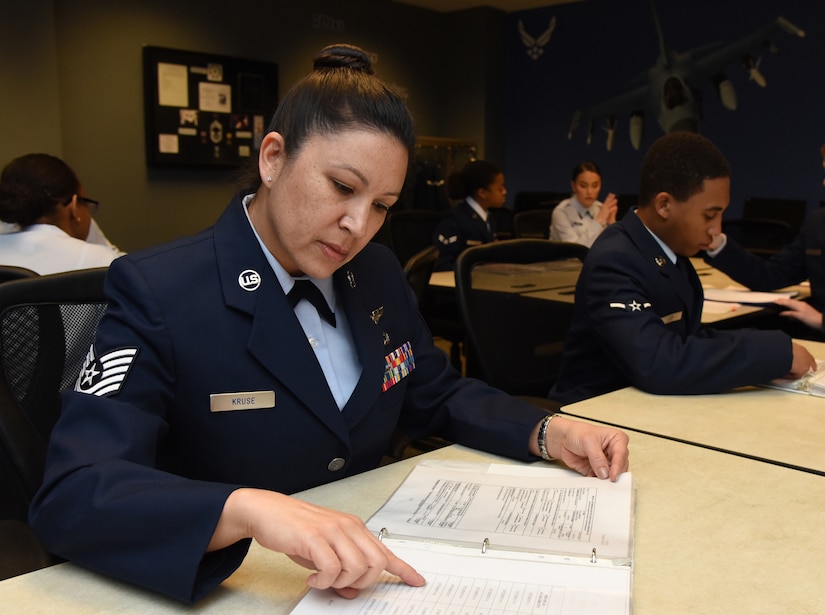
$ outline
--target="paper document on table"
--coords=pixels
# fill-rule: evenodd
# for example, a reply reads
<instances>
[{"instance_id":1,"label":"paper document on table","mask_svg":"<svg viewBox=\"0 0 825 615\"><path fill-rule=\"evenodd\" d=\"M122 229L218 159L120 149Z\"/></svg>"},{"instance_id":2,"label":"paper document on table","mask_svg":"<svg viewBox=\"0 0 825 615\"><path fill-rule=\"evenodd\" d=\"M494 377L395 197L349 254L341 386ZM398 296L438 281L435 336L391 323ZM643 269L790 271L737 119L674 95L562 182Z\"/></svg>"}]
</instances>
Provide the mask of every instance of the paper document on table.
<instances>
[{"instance_id":1,"label":"paper document on table","mask_svg":"<svg viewBox=\"0 0 825 615\"><path fill-rule=\"evenodd\" d=\"M396 577L385 572L374 586L361 591L356 599L344 599L331 590L308 592L291 613L295 615L317 615L327 613L338 615L415 614L454 613L458 615L479 613L549 615L578 615L586 613L630 615L631 571L625 567L589 567L581 565L555 566L550 570L541 562L525 560L504 560L479 554L469 555L465 550L423 543L413 545L396 542L388 545L396 555L414 567L427 581L423 587L407 586Z\"/></svg>"},{"instance_id":2,"label":"paper document on table","mask_svg":"<svg viewBox=\"0 0 825 615\"><path fill-rule=\"evenodd\" d=\"M792 298L798 294L797 292L763 292L740 289L732 289L704 288L704 296L706 300L722 302L745 304L755 304L759 305L772 304L776 299L783 298Z\"/></svg>"},{"instance_id":3,"label":"paper document on table","mask_svg":"<svg viewBox=\"0 0 825 615\"><path fill-rule=\"evenodd\" d=\"M427 460L418 464L399 488L366 524L391 550L416 568L428 580L425 588L409 588L391 574L353 601L339 600L333 592L310 591L293 613L318 613L335 608L335 613L401 613L434 612L569 613L630 613L632 574L634 488L631 474L625 472L616 483L578 475L571 471L545 467ZM418 604L430 606L423 611L405 609Z\"/></svg>"},{"instance_id":4,"label":"paper document on table","mask_svg":"<svg viewBox=\"0 0 825 615\"><path fill-rule=\"evenodd\" d=\"M543 467L469 463L439 463L428 460L417 465L401 486L366 524L375 533L384 528L390 536L431 540L477 547L487 538L492 548L561 554L588 558L594 547L600 557L628 559L630 551L631 499L630 476L625 474L618 483L583 477L571 471Z\"/></svg>"},{"instance_id":5,"label":"paper document on table","mask_svg":"<svg viewBox=\"0 0 825 615\"><path fill-rule=\"evenodd\" d=\"M775 388L798 393L808 394L821 397L825 397L825 361L816 359L817 369L806 374L798 379L776 379L762 386L771 388Z\"/></svg>"}]
</instances>

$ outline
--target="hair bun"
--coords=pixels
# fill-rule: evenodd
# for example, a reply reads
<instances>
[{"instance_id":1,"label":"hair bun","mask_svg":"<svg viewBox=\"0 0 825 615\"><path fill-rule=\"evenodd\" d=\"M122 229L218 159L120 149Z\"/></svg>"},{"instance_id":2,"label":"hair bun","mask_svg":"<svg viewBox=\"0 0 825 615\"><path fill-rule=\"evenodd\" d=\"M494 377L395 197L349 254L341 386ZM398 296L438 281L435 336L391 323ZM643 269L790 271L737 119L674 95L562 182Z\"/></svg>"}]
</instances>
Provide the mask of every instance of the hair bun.
<instances>
[{"instance_id":1,"label":"hair bun","mask_svg":"<svg viewBox=\"0 0 825 615\"><path fill-rule=\"evenodd\" d=\"M345 67L372 75L374 73L371 60L364 50L355 46L347 44L335 44L323 48L316 57L313 64L314 69L335 68L340 68Z\"/></svg>"}]
</instances>

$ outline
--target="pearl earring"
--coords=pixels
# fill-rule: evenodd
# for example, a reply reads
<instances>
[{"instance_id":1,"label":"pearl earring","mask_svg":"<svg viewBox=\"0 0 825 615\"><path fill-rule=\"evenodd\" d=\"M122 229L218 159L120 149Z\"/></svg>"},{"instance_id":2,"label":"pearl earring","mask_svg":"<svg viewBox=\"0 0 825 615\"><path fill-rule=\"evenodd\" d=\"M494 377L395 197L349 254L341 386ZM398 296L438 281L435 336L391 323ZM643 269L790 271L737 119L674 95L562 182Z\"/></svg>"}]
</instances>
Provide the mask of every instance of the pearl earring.
<instances>
[{"instance_id":1,"label":"pearl earring","mask_svg":"<svg viewBox=\"0 0 825 615\"><path fill-rule=\"evenodd\" d=\"M267 176L266 179L267 182L271 182L272 180L271 181L271 176Z\"/></svg>"}]
</instances>

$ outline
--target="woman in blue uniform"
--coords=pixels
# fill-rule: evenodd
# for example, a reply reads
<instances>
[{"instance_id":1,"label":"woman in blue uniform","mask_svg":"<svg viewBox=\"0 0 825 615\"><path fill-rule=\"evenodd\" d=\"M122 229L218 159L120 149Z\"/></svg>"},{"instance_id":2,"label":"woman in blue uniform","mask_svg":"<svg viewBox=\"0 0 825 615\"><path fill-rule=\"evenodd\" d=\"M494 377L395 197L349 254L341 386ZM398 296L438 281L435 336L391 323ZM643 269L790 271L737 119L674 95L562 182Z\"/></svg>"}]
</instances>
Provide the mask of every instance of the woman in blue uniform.
<instances>
[{"instance_id":1,"label":"woman in blue uniform","mask_svg":"<svg viewBox=\"0 0 825 615\"><path fill-rule=\"evenodd\" d=\"M505 206L506 192L504 173L494 164L481 160L475 160L466 164L459 173L454 174L449 178L451 195L464 199L448 212L440 222L434 233L433 241L439 252L434 268L435 271L453 270L458 255L469 247L494 241L495 237L488 219L488 210Z\"/></svg>"},{"instance_id":2,"label":"woman in blue uniform","mask_svg":"<svg viewBox=\"0 0 825 615\"><path fill-rule=\"evenodd\" d=\"M30 520L48 549L79 564L189 602L202 597L240 566L252 538L313 570L307 584L352 596L387 570L413 586L425 583L415 570L397 558L353 516L299 501L288 494L377 467L397 427L415 438L430 434L520 459L556 458L582 473L615 480L628 465L627 436L616 430L555 417L473 380L462 379L433 343L396 258L386 248L369 242L400 193L414 141L412 119L400 95L373 75L365 52L339 44L321 51L312 73L290 90L280 103L260 150L254 189L239 192L213 227L198 235L124 257L113 264L106 283L110 304L73 392L65 394L61 417L52 435L45 479L32 505Z\"/></svg>"}]
</instances>

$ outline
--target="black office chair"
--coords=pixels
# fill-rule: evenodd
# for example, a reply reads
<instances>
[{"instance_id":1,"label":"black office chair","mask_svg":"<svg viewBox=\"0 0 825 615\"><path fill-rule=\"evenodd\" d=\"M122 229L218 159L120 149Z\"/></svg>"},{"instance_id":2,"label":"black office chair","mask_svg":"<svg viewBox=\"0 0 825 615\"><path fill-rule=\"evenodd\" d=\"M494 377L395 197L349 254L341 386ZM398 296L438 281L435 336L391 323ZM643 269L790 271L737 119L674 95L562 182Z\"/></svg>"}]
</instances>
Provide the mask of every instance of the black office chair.
<instances>
[{"instance_id":1,"label":"black office chair","mask_svg":"<svg viewBox=\"0 0 825 615\"><path fill-rule=\"evenodd\" d=\"M428 289L430 276L438 256L438 249L433 245L426 247L408 259L404 267L404 272L418 300L420 307Z\"/></svg>"},{"instance_id":2,"label":"black office chair","mask_svg":"<svg viewBox=\"0 0 825 615\"><path fill-rule=\"evenodd\" d=\"M785 222L789 226L792 236L796 235L800 230L805 218L807 206L807 201L802 199L780 198L748 197L745 201L742 218L751 219L771 220Z\"/></svg>"},{"instance_id":3,"label":"black office chair","mask_svg":"<svg viewBox=\"0 0 825 615\"><path fill-rule=\"evenodd\" d=\"M106 307L103 285L107 269L101 268L46 275L4 283L0 287L0 470L2 474L0 486L0 516L4 521L0 526L0 544L6 548L0 568L6 576L26 572L31 562L50 563L44 561L26 524L28 507L42 480L49 437L60 412L60 391L73 387L94 337L98 322ZM22 549L19 553L11 552L14 548ZM15 571L15 561L21 566Z\"/></svg>"},{"instance_id":4,"label":"black office chair","mask_svg":"<svg viewBox=\"0 0 825 615\"><path fill-rule=\"evenodd\" d=\"M495 238L501 240L515 238L514 225L514 215L512 210L506 207L497 207L488 210L488 221Z\"/></svg>"},{"instance_id":5,"label":"black office chair","mask_svg":"<svg viewBox=\"0 0 825 615\"><path fill-rule=\"evenodd\" d=\"M514 213L535 209L552 209L562 201L570 197L571 192L535 191L523 191L516 194L514 200Z\"/></svg>"},{"instance_id":6,"label":"black office chair","mask_svg":"<svg viewBox=\"0 0 825 615\"><path fill-rule=\"evenodd\" d=\"M516 213L513 220L514 234L516 238L524 238L547 239L549 238L553 209L536 209Z\"/></svg>"},{"instance_id":7,"label":"black office chair","mask_svg":"<svg viewBox=\"0 0 825 615\"><path fill-rule=\"evenodd\" d=\"M0 265L0 283L37 276L38 274L33 270L21 267L6 265Z\"/></svg>"},{"instance_id":8,"label":"black office chair","mask_svg":"<svg viewBox=\"0 0 825 615\"><path fill-rule=\"evenodd\" d=\"M484 380L490 384L511 394L544 398L556 379L560 362L560 357L573 314L573 303L552 301L518 293L483 290L473 287L473 270L476 266L488 263L540 263L573 258L583 259L588 248L578 244L536 239L515 239L471 247L459 255L456 266L456 280L459 308L465 330L467 345L467 374Z\"/></svg>"},{"instance_id":9,"label":"black office chair","mask_svg":"<svg viewBox=\"0 0 825 615\"><path fill-rule=\"evenodd\" d=\"M621 220L627 213L630 210L638 207L639 199L638 194L624 193L626 194L618 194L617 197L618 204L617 209L616 220Z\"/></svg>"},{"instance_id":10,"label":"black office chair","mask_svg":"<svg viewBox=\"0 0 825 615\"><path fill-rule=\"evenodd\" d=\"M746 249L762 257L768 257L779 252L782 248L792 241L793 235L791 228L788 223L773 219L742 218L736 219L723 220L722 229L725 234Z\"/></svg>"},{"instance_id":11,"label":"black office chair","mask_svg":"<svg viewBox=\"0 0 825 615\"><path fill-rule=\"evenodd\" d=\"M426 247L433 245L433 237L436 228L443 216L442 212L427 210L402 210L389 214L385 223L388 227L393 249L401 264L405 265L412 256Z\"/></svg>"}]
</instances>

